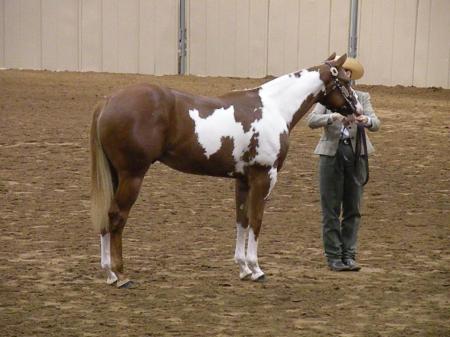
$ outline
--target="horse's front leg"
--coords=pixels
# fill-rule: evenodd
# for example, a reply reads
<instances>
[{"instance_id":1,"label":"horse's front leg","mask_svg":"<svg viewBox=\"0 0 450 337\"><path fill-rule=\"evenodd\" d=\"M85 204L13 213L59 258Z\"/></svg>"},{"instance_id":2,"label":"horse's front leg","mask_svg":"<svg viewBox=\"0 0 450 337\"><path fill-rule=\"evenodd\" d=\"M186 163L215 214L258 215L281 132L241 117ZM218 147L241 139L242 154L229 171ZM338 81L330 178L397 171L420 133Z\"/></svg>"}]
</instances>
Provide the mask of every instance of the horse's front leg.
<instances>
[{"instance_id":1,"label":"horse's front leg","mask_svg":"<svg viewBox=\"0 0 450 337\"><path fill-rule=\"evenodd\" d=\"M236 196L236 231L237 229L236 241L235 256L234 254L235 262L239 265L240 271L239 275L241 280L245 280L249 278L252 274L252 272L247 265L245 249L248 233L248 223L249 223L247 214L248 204L247 205L248 198L249 186L246 180L242 180L236 179L236 191L235 189Z\"/></svg>"},{"instance_id":2,"label":"horse's front leg","mask_svg":"<svg viewBox=\"0 0 450 337\"><path fill-rule=\"evenodd\" d=\"M265 200L271 188L271 180L273 180L268 169L257 167L249 169L249 185L250 187L248 201L248 213L250 225L248 240L247 254L246 257L248 266L252 272L251 279L254 281L264 281L265 277L264 273L259 266L258 261L258 240L262 223Z\"/></svg>"}]
</instances>

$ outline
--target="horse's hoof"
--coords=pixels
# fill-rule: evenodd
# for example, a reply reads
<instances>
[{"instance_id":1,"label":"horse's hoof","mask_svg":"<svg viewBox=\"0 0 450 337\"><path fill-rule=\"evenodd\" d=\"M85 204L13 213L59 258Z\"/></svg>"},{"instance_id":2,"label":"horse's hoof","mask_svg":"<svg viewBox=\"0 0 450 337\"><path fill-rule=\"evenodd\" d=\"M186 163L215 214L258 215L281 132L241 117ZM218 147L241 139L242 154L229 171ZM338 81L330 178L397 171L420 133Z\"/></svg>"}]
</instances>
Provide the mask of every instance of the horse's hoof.
<instances>
[{"instance_id":1,"label":"horse's hoof","mask_svg":"<svg viewBox=\"0 0 450 337\"><path fill-rule=\"evenodd\" d=\"M251 272L242 276L240 276L240 280L242 281L246 281L251 280L252 273Z\"/></svg>"},{"instance_id":2,"label":"horse's hoof","mask_svg":"<svg viewBox=\"0 0 450 337\"><path fill-rule=\"evenodd\" d=\"M119 281L117 283L117 288L122 289L131 289L136 287L136 285L133 281L126 279L127 280Z\"/></svg>"},{"instance_id":3,"label":"horse's hoof","mask_svg":"<svg viewBox=\"0 0 450 337\"><path fill-rule=\"evenodd\" d=\"M267 280L265 274L260 275L259 277L253 278L252 277L252 281L260 283L265 283Z\"/></svg>"}]
</instances>

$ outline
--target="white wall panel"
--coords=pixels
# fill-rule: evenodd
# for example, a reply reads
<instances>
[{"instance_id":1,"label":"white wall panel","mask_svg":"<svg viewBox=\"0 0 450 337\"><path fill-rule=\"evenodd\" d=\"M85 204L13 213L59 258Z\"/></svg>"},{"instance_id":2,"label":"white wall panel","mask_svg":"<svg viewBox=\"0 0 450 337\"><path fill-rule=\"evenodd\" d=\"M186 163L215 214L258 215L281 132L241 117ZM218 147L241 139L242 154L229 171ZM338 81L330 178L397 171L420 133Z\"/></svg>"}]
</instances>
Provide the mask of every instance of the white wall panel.
<instances>
[{"instance_id":1,"label":"white wall panel","mask_svg":"<svg viewBox=\"0 0 450 337\"><path fill-rule=\"evenodd\" d=\"M411 4L417 1L405 0L395 0L395 16L393 28L393 39L391 77L390 84L410 85L413 81L414 53L416 20L417 6Z\"/></svg>"},{"instance_id":2,"label":"white wall panel","mask_svg":"<svg viewBox=\"0 0 450 337\"><path fill-rule=\"evenodd\" d=\"M178 72L178 30L179 8L179 2L176 0L167 0L163 1L157 0L153 0L155 3L155 11L151 20L154 21L155 38L151 46L149 44L147 47L151 48L155 56L155 69L154 74L160 75L175 74Z\"/></svg>"},{"instance_id":3,"label":"white wall panel","mask_svg":"<svg viewBox=\"0 0 450 337\"><path fill-rule=\"evenodd\" d=\"M119 23L118 22L118 2L121 0L102 0L102 49L103 71L108 72L118 72L118 39L117 41Z\"/></svg>"},{"instance_id":4,"label":"white wall panel","mask_svg":"<svg viewBox=\"0 0 450 337\"><path fill-rule=\"evenodd\" d=\"M359 37L359 57L365 68L365 76L358 82L363 83L384 83L389 85L393 82L391 80L392 70L392 60L394 44L394 36L393 32L395 15L395 1L389 0L372 1L368 0L366 1L361 1L361 15Z\"/></svg>"},{"instance_id":5,"label":"white wall panel","mask_svg":"<svg viewBox=\"0 0 450 337\"><path fill-rule=\"evenodd\" d=\"M192 74L196 74L202 76L207 75L206 64L206 47L207 49L206 40L206 8L207 4L206 1L188 0L186 5L187 13L187 20L186 24L187 28L188 51L187 54L187 71Z\"/></svg>"},{"instance_id":6,"label":"white wall panel","mask_svg":"<svg viewBox=\"0 0 450 337\"><path fill-rule=\"evenodd\" d=\"M178 70L178 34L179 0L0 0L0 67L65 70L123 72L157 74L176 74ZM281 74L318 64L333 51L341 54L347 51L349 23L350 0L187 0L187 70L189 74L206 75L256 77ZM359 0L359 18L358 57L365 67L366 75L358 83L369 84L432 86L450 87L450 0Z\"/></svg>"},{"instance_id":7,"label":"white wall panel","mask_svg":"<svg viewBox=\"0 0 450 337\"><path fill-rule=\"evenodd\" d=\"M330 1L321 1L301 0L300 3L299 25L298 29L299 35L299 47L298 64L300 68L305 68L316 65L328 57L329 45L329 25Z\"/></svg>"},{"instance_id":8,"label":"white wall panel","mask_svg":"<svg viewBox=\"0 0 450 337\"><path fill-rule=\"evenodd\" d=\"M6 67L31 68L39 68L41 65L41 49L40 32L41 28L40 21L40 0L17 0L15 1L6 1L2 6L4 9L4 25L2 28L4 32L2 44L4 43L4 63Z\"/></svg>"},{"instance_id":9,"label":"white wall panel","mask_svg":"<svg viewBox=\"0 0 450 337\"><path fill-rule=\"evenodd\" d=\"M428 47L428 54L429 52L428 63L427 86L450 87L449 79L450 75L450 17L450 0L433 0L431 4L429 40Z\"/></svg>"},{"instance_id":10,"label":"white wall panel","mask_svg":"<svg viewBox=\"0 0 450 337\"><path fill-rule=\"evenodd\" d=\"M430 16L431 0L422 0L418 2L417 18L416 29L416 33L415 37L416 39L415 48L413 76L414 78L414 84L421 87L427 85L428 62L428 58L429 54L428 51L429 37L430 25L431 27Z\"/></svg>"},{"instance_id":11,"label":"white wall panel","mask_svg":"<svg viewBox=\"0 0 450 337\"><path fill-rule=\"evenodd\" d=\"M11 1L5 0L5 7L4 32L5 56L5 67L22 68L21 56L22 58L20 44L16 42L20 40L20 23L21 19L20 2L18 1Z\"/></svg>"},{"instance_id":12,"label":"white wall panel","mask_svg":"<svg viewBox=\"0 0 450 337\"><path fill-rule=\"evenodd\" d=\"M5 23L5 0L0 0L0 68L4 68L5 66L5 47L4 43L5 37L4 27Z\"/></svg>"},{"instance_id":13,"label":"white wall panel","mask_svg":"<svg viewBox=\"0 0 450 337\"><path fill-rule=\"evenodd\" d=\"M299 1L295 0L283 0L279 1L270 1L268 41L268 74L279 75L298 70L298 54L299 50L298 43L299 11Z\"/></svg>"},{"instance_id":14,"label":"white wall panel","mask_svg":"<svg viewBox=\"0 0 450 337\"><path fill-rule=\"evenodd\" d=\"M350 1L335 0L331 0L330 7L330 14L329 37L329 45L328 54L335 52L340 55L348 51L349 32L350 24Z\"/></svg>"},{"instance_id":15,"label":"white wall panel","mask_svg":"<svg viewBox=\"0 0 450 337\"><path fill-rule=\"evenodd\" d=\"M42 12L42 68L52 70L71 70L75 71L80 69L79 58L80 58L79 51L80 44L79 37L79 22L80 12L79 14L80 5L78 0L41 0Z\"/></svg>"},{"instance_id":16,"label":"white wall panel","mask_svg":"<svg viewBox=\"0 0 450 337\"><path fill-rule=\"evenodd\" d=\"M81 38L80 36L81 44L81 71L102 71L102 23L101 19L102 7L102 0L82 0L81 5Z\"/></svg>"},{"instance_id":17,"label":"white wall panel","mask_svg":"<svg viewBox=\"0 0 450 337\"><path fill-rule=\"evenodd\" d=\"M233 76L242 77L249 77L249 65L251 61L249 49L250 29L249 30L250 24L248 18L250 14L250 9L251 9L249 0L244 0L242 1L237 1L236 6L236 29L235 34L236 44L234 52L235 54L235 67Z\"/></svg>"},{"instance_id":18,"label":"white wall panel","mask_svg":"<svg viewBox=\"0 0 450 337\"><path fill-rule=\"evenodd\" d=\"M156 44L155 46L156 37L158 33L154 18L156 10L156 5L155 0L150 1L141 1L140 5L139 16L140 27L139 42L139 73L150 74L156 73L156 63L155 54Z\"/></svg>"},{"instance_id":19,"label":"white wall panel","mask_svg":"<svg viewBox=\"0 0 450 337\"><path fill-rule=\"evenodd\" d=\"M268 45L267 41L268 19L268 8L269 0L250 0L249 31L249 44L248 48L249 56L249 67L246 77L263 77L267 75L267 51Z\"/></svg>"},{"instance_id":20,"label":"white wall panel","mask_svg":"<svg viewBox=\"0 0 450 337\"><path fill-rule=\"evenodd\" d=\"M119 1L117 10L118 26L118 33L116 37L118 49L118 67L116 71L126 73L137 73L139 60L138 61L139 35L139 0L128 0L126 1Z\"/></svg>"}]
</instances>

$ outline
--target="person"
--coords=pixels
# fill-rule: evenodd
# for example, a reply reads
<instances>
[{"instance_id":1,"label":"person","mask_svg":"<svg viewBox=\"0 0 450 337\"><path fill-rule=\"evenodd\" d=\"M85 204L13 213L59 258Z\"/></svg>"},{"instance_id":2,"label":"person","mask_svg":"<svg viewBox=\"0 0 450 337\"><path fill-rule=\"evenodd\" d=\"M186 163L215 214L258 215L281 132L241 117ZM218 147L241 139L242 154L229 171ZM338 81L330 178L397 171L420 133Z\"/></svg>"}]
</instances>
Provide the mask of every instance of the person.
<instances>
[{"instance_id":1,"label":"person","mask_svg":"<svg viewBox=\"0 0 450 337\"><path fill-rule=\"evenodd\" d=\"M363 112L360 116L345 117L339 113L328 110L321 104L317 104L308 116L307 122L310 129L323 128L322 135L314 153L319 155L319 184L322 215L322 234L324 250L328 266L333 271L359 271L360 267L356 261L357 236L360 224L361 214L361 202L363 191L363 186L355 181L354 150L355 152L357 124L361 124L371 131L378 131L380 127L380 122L371 105L369 93L355 90L359 101L363 108ZM351 80L360 79L365 72L360 62L353 58L348 58L342 66ZM369 155L375 150L367 137L367 153L362 155ZM359 169L366 170L365 161L361 157Z\"/></svg>"}]
</instances>

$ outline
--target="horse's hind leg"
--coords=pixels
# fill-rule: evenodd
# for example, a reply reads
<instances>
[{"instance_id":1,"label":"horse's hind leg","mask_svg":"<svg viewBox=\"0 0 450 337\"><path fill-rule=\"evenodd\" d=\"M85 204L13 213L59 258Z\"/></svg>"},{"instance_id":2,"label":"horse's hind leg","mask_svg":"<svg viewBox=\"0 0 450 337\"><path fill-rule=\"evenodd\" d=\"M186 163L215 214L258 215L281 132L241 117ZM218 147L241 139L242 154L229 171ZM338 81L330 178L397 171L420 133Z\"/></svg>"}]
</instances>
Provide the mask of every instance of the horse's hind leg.
<instances>
[{"instance_id":1,"label":"horse's hind leg","mask_svg":"<svg viewBox=\"0 0 450 337\"><path fill-rule=\"evenodd\" d=\"M122 247L122 234L131 208L137 199L143 179L143 174L136 175L125 172L119 172L118 187L115 194L109 211L110 231L110 244L111 270L117 278L117 287L127 287L131 285L131 281L125 276L123 268Z\"/></svg>"},{"instance_id":2,"label":"horse's hind leg","mask_svg":"<svg viewBox=\"0 0 450 337\"><path fill-rule=\"evenodd\" d=\"M240 279L244 280L248 279L252 272L247 265L245 249L247 239L248 231L248 222L249 224L247 213L248 203L247 205L249 187L246 181L236 179L236 226L237 234L236 236L235 261L239 266L240 270Z\"/></svg>"}]
</instances>

